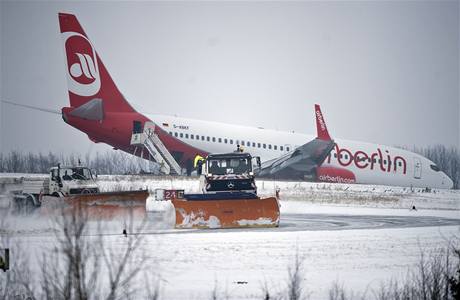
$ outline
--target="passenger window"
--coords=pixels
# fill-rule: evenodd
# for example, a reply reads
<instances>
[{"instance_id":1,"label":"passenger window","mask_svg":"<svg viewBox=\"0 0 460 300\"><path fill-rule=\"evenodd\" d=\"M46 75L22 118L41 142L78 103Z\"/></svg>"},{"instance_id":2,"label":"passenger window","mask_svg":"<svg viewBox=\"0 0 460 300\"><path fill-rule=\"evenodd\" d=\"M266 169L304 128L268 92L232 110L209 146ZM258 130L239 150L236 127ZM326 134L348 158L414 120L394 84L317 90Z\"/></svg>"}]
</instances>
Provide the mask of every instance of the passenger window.
<instances>
[{"instance_id":1,"label":"passenger window","mask_svg":"<svg viewBox=\"0 0 460 300\"><path fill-rule=\"evenodd\" d=\"M230 140L230 144L233 144L233 140L231 138Z\"/></svg>"},{"instance_id":2,"label":"passenger window","mask_svg":"<svg viewBox=\"0 0 460 300\"><path fill-rule=\"evenodd\" d=\"M194 139L194 135L192 133L190 136L191 139Z\"/></svg>"},{"instance_id":3,"label":"passenger window","mask_svg":"<svg viewBox=\"0 0 460 300\"><path fill-rule=\"evenodd\" d=\"M205 140L205 136L201 136L201 140L204 141Z\"/></svg>"},{"instance_id":4,"label":"passenger window","mask_svg":"<svg viewBox=\"0 0 460 300\"><path fill-rule=\"evenodd\" d=\"M400 160L398 163L399 168L400 167L402 167L402 162Z\"/></svg>"},{"instance_id":5,"label":"passenger window","mask_svg":"<svg viewBox=\"0 0 460 300\"><path fill-rule=\"evenodd\" d=\"M337 153L334 153L334 158L337 158Z\"/></svg>"},{"instance_id":6,"label":"passenger window","mask_svg":"<svg viewBox=\"0 0 460 300\"><path fill-rule=\"evenodd\" d=\"M209 142L210 141L210 137L208 135L207 137L207 141Z\"/></svg>"},{"instance_id":7,"label":"passenger window","mask_svg":"<svg viewBox=\"0 0 460 300\"><path fill-rule=\"evenodd\" d=\"M187 138L188 140L189 136L188 134L187 134L185 134L185 138Z\"/></svg>"},{"instance_id":8,"label":"passenger window","mask_svg":"<svg viewBox=\"0 0 460 300\"><path fill-rule=\"evenodd\" d=\"M243 141L241 141L241 145L244 146L245 146L245 142Z\"/></svg>"},{"instance_id":9,"label":"passenger window","mask_svg":"<svg viewBox=\"0 0 460 300\"><path fill-rule=\"evenodd\" d=\"M224 143L227 144L228 140L226 139L224 139Z\"/></svg>"},{"instance_id":10,"label":"passenger window","mask_svg":"<svg viewBox=\"0 0 460 300\"><path fill-rule=\"evenodd\" d=\"M169 132L170 135L173 135L172 132Z\"/></svg>"},{"instance_id":11,"label":"passenger window","mask_svg":"<svg viewBox=\"0 0 460 300\"><path fill-rule=\"evenodd\" d=\"M271 149L272 147L272 145L270 143L268 146L268 149Z\"/></svg>"},{"instance_id":12,"label":"passenger window","mask_svg":"<svg viewBox=\"0 0 460 300\"><path fill-rule=\"evenodd\" d=\"M183 133L180 133L180 138L183 138Z\"/></svg>"},{"instance_id":13,"label":"passenger window","mask_svg":"<svg viewBox=\"0 0 460 300\"><path fill-rule=\"evenodd\" d=\"M257 143L257 147L260 148L261 147L261 143Z\"/></svg>"},{"instance_id":14,"label":"passenger window","mask_svg":"<svg viewBox=\"0 0 460 300\"><path fill-rule=\"evenodd\" d=\"M178 137L178 133L176 132L174 133L175 137Z\"/></svg>"},{"instance_id":15,"label":"passenger window","mask_svg":"<svg viewBox=\"0 0 460 300\"><path fill-rule=\"evenodd\" d=\"M252 142L252 147L256 147L256 143L254 142Z\"/></svg>"},{"instance_id":16,"label":"passenger window","mask_svg":"<svg viewBox=\"0 0 460 300\"><path fill-rule=\"evenodd\" d=\"M284 147L282 146L280 146L280 150L283 151Z\"/></svg>"},{"instance_id":17,"label":"passenger window","mask_svg":"<svg viewBox=\"0 0 460 300\"><path fill-rule=\"evenodd\" d=\"M263 148L265 149L266 148L266 144L263 144Z\"/></svg>"},{"instance_id":18,"label":"passenger window","mask_svg":"<svg viewBox=\"0 0 460 300\"><path fill-rule=\"evenodd\" d=\"M277 150L277 145L274 145L274 150Z\"/></svg>"},{"instance_id":19,"label":"passenger window","mask_svg":"<svg viewBox=\"0 0 460 300\"><path fill-rule=\"evenodd\" d=\"M289 146L288 148L287 146L286 149L289 153L290 149Z\"/></svg>"},{"instance_id":20,"label":"passenger window","mask_svg":"<svg viewBox=\"0 0 460 300\"><path fill-rule=\"evenodd\" d=\"M249 142L247 142L246 145L249 146L252 144Z\"/></svg>"},{"instance_id":21,"label":"passenger window","mask_svg":"<svg viewBox=\"0 0 460 300\"><path fill-rule=\"evenodd\" d=\"M216 140L216 138L214 137L212 137L212 142L215 142Z\"/></svg>"},{"instance_id":22,"label":"passenger window","mask_svg":"<svg viewBox=\"0 0 460 300\"><path fill-rule=\"evenodd\" d=\"M222 139L220 138L218 138L218 142L221 143L222 143Z\"/></svg>"}]
</instances>

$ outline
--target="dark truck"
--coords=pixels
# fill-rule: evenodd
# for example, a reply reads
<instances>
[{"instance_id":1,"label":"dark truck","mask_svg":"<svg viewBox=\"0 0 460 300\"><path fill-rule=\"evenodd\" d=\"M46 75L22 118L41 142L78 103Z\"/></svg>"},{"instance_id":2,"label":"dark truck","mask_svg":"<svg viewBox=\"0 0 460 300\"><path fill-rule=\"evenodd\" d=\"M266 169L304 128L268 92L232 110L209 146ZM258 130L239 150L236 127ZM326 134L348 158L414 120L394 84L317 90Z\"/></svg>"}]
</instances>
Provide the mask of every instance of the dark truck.
<instances>
[{"instance_id":1,"label":"dark truck","mask_svg":"<svg viewBox=\"0 0 460 300\"><path fill-rule=\"evenodd\" d=\"M200 190L204 193L231 192L248 192L257 195L257 187L256 187L253 167L253 163L260 167L260 157L252 157L249 153L239 152L231 152L233 153L215 154L209 154L205 160L200 162L199 171L201 170L200 183Z\"/></svg>"}]
</instances>

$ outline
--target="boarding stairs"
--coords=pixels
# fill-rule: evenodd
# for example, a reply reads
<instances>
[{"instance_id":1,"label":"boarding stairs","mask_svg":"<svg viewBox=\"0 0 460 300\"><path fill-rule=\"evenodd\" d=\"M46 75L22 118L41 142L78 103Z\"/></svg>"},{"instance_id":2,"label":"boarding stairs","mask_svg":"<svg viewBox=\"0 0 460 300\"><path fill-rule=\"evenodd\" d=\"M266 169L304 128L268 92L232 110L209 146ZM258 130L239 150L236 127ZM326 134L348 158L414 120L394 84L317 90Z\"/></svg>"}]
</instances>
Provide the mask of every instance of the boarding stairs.
<instances>
[{"instance_id":1,"label":"boarding stairs","mask_svg":"<svg viewBox=\"0 0 460 300\"><path fill-rule=\"evenodd\" d=\"M179 175L182 173L182 169L160 139L151 127L140 133L133 133L131 140L131 145L137 146L141 146L147 149L151 157L156 162L160 165L160 171L164 174L168 174Z\"/></svg>"}]
</instances>

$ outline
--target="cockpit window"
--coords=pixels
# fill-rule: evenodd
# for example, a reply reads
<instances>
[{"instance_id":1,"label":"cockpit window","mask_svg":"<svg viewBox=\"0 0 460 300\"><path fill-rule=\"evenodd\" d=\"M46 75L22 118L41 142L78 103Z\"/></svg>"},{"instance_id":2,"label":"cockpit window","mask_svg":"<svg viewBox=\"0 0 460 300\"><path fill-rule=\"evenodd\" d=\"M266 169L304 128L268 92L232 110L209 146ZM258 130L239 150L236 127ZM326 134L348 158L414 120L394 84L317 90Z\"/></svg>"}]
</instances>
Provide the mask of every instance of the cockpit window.
<instances>
[{"instance_id":1,"label":"cockpit window","mask_svg":"<svg viewBox=\"0 0 460 300\"><path fill-rule=\"evenodd\" d=\"M242 174L251 172L251 161L247 158L223 158L219 159L215 158L217 159L212 159L208 160L208 167L210 173L215 175L238 174Z\"/></svg>"},{"instance_id":2,"label":"cockpit window","mask_svg":"<svg viewBox=\"0 0 460 300\"><path fill-rule=\"evenodd\" d=\"M438 166L436 165L430 165L431 169L437 172L441 171L440 170Z\"/></svg>"}]
</instances>

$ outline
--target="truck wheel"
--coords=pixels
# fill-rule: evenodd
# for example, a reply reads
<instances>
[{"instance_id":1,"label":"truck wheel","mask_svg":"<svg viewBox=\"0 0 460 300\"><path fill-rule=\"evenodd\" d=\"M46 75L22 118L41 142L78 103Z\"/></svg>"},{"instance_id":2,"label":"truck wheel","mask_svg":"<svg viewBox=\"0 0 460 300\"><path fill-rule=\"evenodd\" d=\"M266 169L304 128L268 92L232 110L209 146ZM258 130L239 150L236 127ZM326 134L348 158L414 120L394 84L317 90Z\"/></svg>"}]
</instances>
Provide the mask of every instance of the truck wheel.
<instances>
[{"instance_id":1,"label":"truck wheel","mask_svg":"<svg viewBox=\"0 0 460 300\"><path fill-rule=\"evenodd\" d=\"M30 214L34 211L36 207L33 200L32 196L28 196L26 200L25 199L24 208L24 213L26 214Z\"/></svg>"},{"instance_id":2,"label":"truck wheel","mask_svg":"<svg viewBox=\"0 0 460 300\"><path fill-rule=\"evenodd\" d=\"M13 198L13 200L11 202L12 210L14 214L20 214L22 213L22 209L24 206L23 202L25 201L22 199Z\"/></svg>"}]
</instances>

